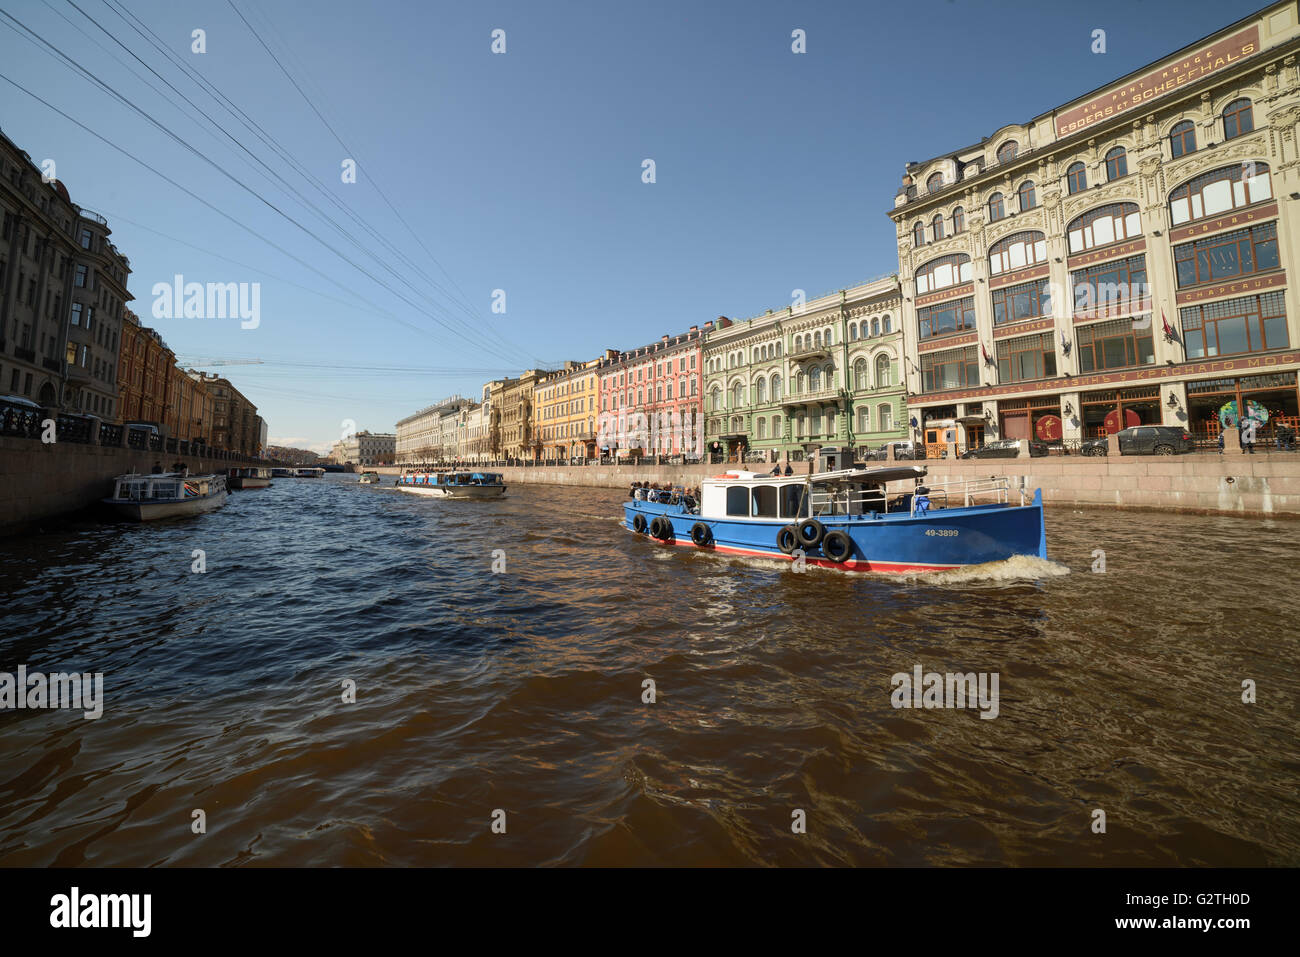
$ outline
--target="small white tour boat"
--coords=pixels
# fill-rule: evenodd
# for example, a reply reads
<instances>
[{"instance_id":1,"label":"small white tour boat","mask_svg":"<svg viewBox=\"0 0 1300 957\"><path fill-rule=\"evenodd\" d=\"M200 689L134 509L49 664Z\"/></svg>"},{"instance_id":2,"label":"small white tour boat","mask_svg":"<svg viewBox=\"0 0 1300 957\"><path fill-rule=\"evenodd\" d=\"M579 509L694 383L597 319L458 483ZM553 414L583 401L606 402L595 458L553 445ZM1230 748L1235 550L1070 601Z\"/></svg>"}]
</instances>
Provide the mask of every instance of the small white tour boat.
<instances>
[{"instance_id":1,"label":"small white tour boat","mask_svg":"<svg viewBox=\"0 0 1300 957\"><path fill-rule=\"evenodd\" d=\"M317 467L303 467L296 469L295 477L300 478L319 478L325 474L325 469Z\"/></svg>"},{"instance_id":2,"label":"small white tour boat","mask_svg":"<svg viewBox=\"0 0 1300 957\"><path fill-rule=\"evenodd\" d=\"M411 473L400 475L394 486L400 491L438 498L483 500L504 498L507 488L500 473L471 471L448 471L429 473Z\"/></svg>"},{"instance_id":3,"label":"small white tour boat","mask_svg":"<svg viewBox=\"0 0 1300 957\"><path fill-rule=\"evenodd\" d=\"M224 476L214 474L188 475L180 473L160 473L156 474L132 474L120 476L115 479L113 496L102 500L121 514L136 521L147 521L198 514L216 509L226 504L228 493Z\"/></svg>"},{"instance_id":4,"label":"small white tour boat","mask_svg":"<svg viewBox=\"0 0 1300 957\"><path fill-rule=\"evenodd\" d=\"M265 488L271 485L271 469L258 467L241 467L228 469L227 482L231 489L246 489Z\"/></svg>"},{"instance_id":5,"label":"small white tour boat","mask_svg":"<svg viewBox=\"0 0 1300 957\"><path fill-rule=\"evenodd\" d=\"M380 484L380 477L378 473L374 471L366 471L361 473L359 480L359 484Z\"/></svg>"}]
</instances>

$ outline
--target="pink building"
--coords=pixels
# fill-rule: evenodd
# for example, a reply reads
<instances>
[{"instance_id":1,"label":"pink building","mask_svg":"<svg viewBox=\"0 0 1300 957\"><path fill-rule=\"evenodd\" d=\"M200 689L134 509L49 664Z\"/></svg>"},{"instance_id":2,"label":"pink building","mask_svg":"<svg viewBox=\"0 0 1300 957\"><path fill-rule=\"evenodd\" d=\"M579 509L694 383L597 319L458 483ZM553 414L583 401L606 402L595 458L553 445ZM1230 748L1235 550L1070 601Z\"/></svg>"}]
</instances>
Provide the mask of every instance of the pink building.
<instances>
[{"instance_id":1,"label":"pink building","mask_svg":"<svg viewBox=\"0 0 1300 957\"><path fill-rule=\"evenodd\" d=\"M599 378L598 447L602 455L699 455L702 451L703 384L702 379L702 330L692 325L688 331L675 337L665 335L658 341L601 361L597 370ZM703 331L712 330L713 322L707 322Z\"/></svg>"}]
</instances>

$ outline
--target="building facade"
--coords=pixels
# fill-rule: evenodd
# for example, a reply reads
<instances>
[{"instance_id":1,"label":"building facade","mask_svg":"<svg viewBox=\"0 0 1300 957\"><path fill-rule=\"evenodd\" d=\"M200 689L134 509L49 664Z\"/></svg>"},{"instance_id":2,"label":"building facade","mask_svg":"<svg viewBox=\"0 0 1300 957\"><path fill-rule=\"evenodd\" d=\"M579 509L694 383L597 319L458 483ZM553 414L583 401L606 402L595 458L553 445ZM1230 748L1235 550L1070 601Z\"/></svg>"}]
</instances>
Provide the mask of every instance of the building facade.
<instances>
[{"instance_id":1,"label":"building facade","mask_svg":"<svg viewBox=\"0 0 1300 957\"><path fill-rule=\"evenodd\" d=\"M453 395L421 410L399 421L395 428L395 451L396 463L400 465L430 464L442 460L442 419L445 414L457 411L469 404L466 399L458 395Z\"/></svg>"},{"instance_id":2,"label":"building facade","mask_svg":"<svg viewBox=\"0 0 1300 957\"><path fill-rule=\"evenodd\" d=\"M127 308L121 327L118 384L118 407L122 421L136 421L167 425L171 376L175 366L175 356L158 332L141 324L137 316ZM70 353L74 343L70 338L69 345Z\"/></svg>"},{"instance_id":3,"label":"building facade","mask_svg":"<svg viewBox=\"0 0 1300 957\"><path fill-rule=\"evenodd\" d=\"M607 350L603 357L583 362L566 362L563 369L550 373L535 388L534 431L541 440L543 460L564 461L577 457L592 458L597 455L597 407L599 392L597 370L603 359L610 359L617 355L616 350Z\"/></svg>"},{"instance_id":4,"label":"building facade","mask_svg":"<svg viewBox=\"0 0 1300 957\"><path fill-rule=\"evenodd\" d=\"M256 407L225 377L199 372L200 379L211 399L211 447L251 456L255 453L260 440L260 430L256 423L258 417Z\"/></svg>"},{"instance_id":5,"label":"building facade","mask_svg":"<svg viewBox=\"0 0 1300 957\"><path fill-rule=\"evenodd\" d=\"M48 408L93 414L108 421L121 419L117 381L122 311L131 297L126 289L131 264L109 241L110 230L102 217L74 205L61 181L46 182L31 158L0 132L0 389Z\"/></svg>"},{"instance_id":6,"label":"building facade","mask_svg":"<svg viewBox=\"0 0 1300 957\"><path fill-rule=\"evenodd\" d=\"M901 377L902 336L899 324L902 302L896 278L890 275L795 306L714 329L705 338L705 445L712 456L764 462L803 460L810 445L863 449L904 438L904 390Z\"/></svg>"},{"instance_id":7,"label":"building facade","mask_svg":"<svg viewBox=\"0 0 1300 957\"><path fill-rule=\"evenodd\" d=\"M542 444L534 429L534 395L537 383L551 373L545 370L528 370L516 378L504 378L489 384L489 399L491 406L489 429L489 441L494 458L540 460Z\"/></svg>"},{"instance_id":8,"label":"building facade","mask_svg":"<svg viewBox=\"0 0 1300 957\"><path fill-rule=\"evenodd\" d=\"M600 454L618 457L629 455L659 455L695 457L702 454L701 416L703 388L702 367L702 337L715 326L711 321L675 336L663 335L660 340L627 352L609 352L596 363L599 409L595 447Z\"/></svg>"},{"instance_id":9,"label":"building facade","mask_svg":"<svg viewBox=\"0 0 1300 957\"><path fill-rule=\"evenodd\" d=\"M346 436L334 445L332 457L336 463L369 466L394 464L396 456L396 435L391 433L372 433L368 431L359 431Z\"/></svg>"},{"instance_id":10,"label":"building facade","mask_svg":"<svg viewBox=\"0 0 1300 957\"><path fill-rule=\"evenodd\" d=\"M992 437L1029 438L1066 445L1141 423L1177 425L1212 437L1245 410L1272 426L1296 422L1300 332L1296 316L1300 139L1300 27L1294 0L1259 12L1030 122L1005 126L975 146L908 166L892 212L898 239L909 413L920 437L936 449L946 429L971 446Z\"/></svg>"}]
</instances>

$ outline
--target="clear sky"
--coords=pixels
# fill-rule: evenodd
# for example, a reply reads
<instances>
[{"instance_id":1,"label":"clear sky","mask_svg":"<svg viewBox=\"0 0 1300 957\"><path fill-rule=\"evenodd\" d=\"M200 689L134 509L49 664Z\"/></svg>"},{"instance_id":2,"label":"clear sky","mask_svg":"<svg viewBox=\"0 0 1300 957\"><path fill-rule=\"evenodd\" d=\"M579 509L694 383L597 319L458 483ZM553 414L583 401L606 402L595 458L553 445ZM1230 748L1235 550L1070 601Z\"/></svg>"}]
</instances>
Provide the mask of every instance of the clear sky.
<instances>
[{"instance_id":1,"label":"clear sky","mask_svg":"<svg viewBox=\"0 0 1300 957\"><path fill-rule=\"evenodd\" d=\"M905 164L978 142L999 127L1043 113L1265 6L1262 2L1094 0L1087 4L918 0L914 2L515 2L204 0L11 0L3 9L194 148L191 152L0 16L0 71L154 168L154 173L1 80L0 127L38 163L51 158L75 202L107 216L117 245L131 260L134 309L180 355L205 359L262 358L266 365L199 366L227 373L267 418L272 442L327 449L349 419L362 429L391 432L397 419L452 393L474 395L488 378L639 345L722 315L740 319L787 305L795 288L812 298L897 269L896 234L887 216ZM260 283L260 324L244 329L237 318L153 318L153 286L178 274L187 282ZM291 166L131 27L152 30L163 46L227 97L310 177ZM357 161L357 183L342 183L342 162ZM806 31L806 54L791 52L794 29ZM1106 30L1106 53L1091 52L1096 29ZM205 30L206 53L191 52L195 29ZM495 29L505 30L505 53L490 50ZM654 160L656 183L642 182L644 159ZM492 313L494 290L504 290L505 313ZM218 122L221 133L167 83Z\"/></svg>"}]
</instances>

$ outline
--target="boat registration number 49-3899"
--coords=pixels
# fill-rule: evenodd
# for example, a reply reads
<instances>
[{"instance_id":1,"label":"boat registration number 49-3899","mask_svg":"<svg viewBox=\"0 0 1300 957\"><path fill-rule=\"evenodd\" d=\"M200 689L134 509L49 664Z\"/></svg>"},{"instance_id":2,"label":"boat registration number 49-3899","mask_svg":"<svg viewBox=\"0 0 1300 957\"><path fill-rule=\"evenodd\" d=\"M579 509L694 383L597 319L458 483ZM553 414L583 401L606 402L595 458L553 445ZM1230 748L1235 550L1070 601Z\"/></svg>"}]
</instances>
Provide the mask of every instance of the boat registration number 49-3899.
<instances>
[{"instance_id":1,"label":"boat registration number 49-3899","mask_svg":"<svg viewBox=\"0 0 1300 957\"><path fill-rule=\"evenodd\" d=\"M955 529L927 529L925 533L928 536L953 537L957 536L959 534L959 530Z\"/></svg>"}]
</instances>

